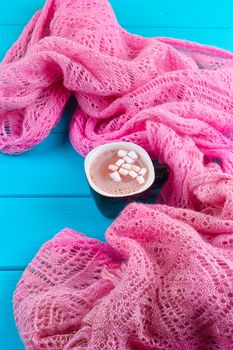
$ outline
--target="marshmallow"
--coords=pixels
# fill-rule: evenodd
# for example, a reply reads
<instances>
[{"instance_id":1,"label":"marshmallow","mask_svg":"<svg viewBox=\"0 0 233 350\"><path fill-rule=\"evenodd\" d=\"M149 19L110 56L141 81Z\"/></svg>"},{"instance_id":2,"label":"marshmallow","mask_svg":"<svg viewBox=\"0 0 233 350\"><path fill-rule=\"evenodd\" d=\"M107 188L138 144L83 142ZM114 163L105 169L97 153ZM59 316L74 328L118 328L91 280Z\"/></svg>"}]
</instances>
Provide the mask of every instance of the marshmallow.
<instances>
[{"instance_id":1,"label":"marshmallow","mask_svg":"<svg viewBox=\"0 0 233 350\"><path fill-rule=\"evenodd\" d=\"M122 158L125 157L127 155L127 151L125 150L119 150L117 154L119 158L120 157Z\"/></svg>"},{"instance_id":2,"label":"marshmallow","mask_svg":"<svg viewBox=\"0 0 233 350\"><path fill-rule=\"evenodd\" d=\"M119 172L120 174L124 176L127 176L129 174L129 170L121 168L120 167Z\"/></svg>"},{"instance_id":3,"label":"marshmallow","mask_svg":"<svg viewBox=\"0 0 233 350\"><path fill-rule=\"evenodd\" d=\"M108 167L109 170L115 172L117 169L118 171L118 166L113 164L110 164Z\"/></svg>"},{"instance_id":4,"label":"marshmallow","mask_svg":"<svg viewBox=\"0 0 233 350\"><path fill-rule=\"evenodd\" d=\"M136 152L132 151L131 150L128 154L129 157L135 160L138 159L138 156Z\"/></svg>"},{"instance_id":5,"label":"marshmallow","mask_svg":"<svg viewBox=\"0 0 233 350\"><path fill-rule=\"evenodd\" d=\"M129 164L133 164L134 162L135 161L131 158L127 156L126 156L123 158L125 162Z\"/></svg>"},{"instance_id":6,"label":"marshmallow","mask_svg":"<svg viewBox=\"0 0 233 350\"><path fill-rule=\"evenodd\" d=\"M135 171L131 170L130 172L129 170L129 176L133 177L131 178L136 178L137 177L137 173Z\"/></svg>"},{"instance_id":7,"label":"marshmallow","mask_svg":"<svg viewBox=\"0 0 233 350\"><path fill-rule=\"evenodd\" d=\"M110 174L111 179L115 182L121 182L121 178L118 172L116 171Z\"/></svg>"},{"instance_id":8,"label":"marshmallow","mask_svg":"<svg viewBox=\"0 0 233 350\"><path fill-rule=\"evenodd\" d=\"M120 167L121 165L125 163L126 162L122 159L119 159L115 164Z\"/></svg>"},{"instance_id":9,"label":"marshmallow","mask_svg":"<svg viewBox=\"0 0 233 350\"><path fill-rule=\"evenodd\" d=\"M147 169L146 168L142 168L139 172L139 175L143 176L147 173Z\"/></svg>"},{"instance_id":10,"label":"marshmallow","mask_svg":"<svg viewBox=\"0 0 233 350\"><path fill-rule=\"evenodd\" d=\"M137 178L136 179L139 184L141 184L145 183L145 180L143 176L137 176Z\"/></svg>"},{"instance_id":11,"label":"marshmallow","mask_svg":"<svg viewBox=\"0 0 233 350\"><path fill-rule=\"evenodd\" d=\"M131 170L132 169L132 165L130 164L124 163L122 166L122 168L129 170Z\"/></svg>"},{"instance_id":12,"label":"marshmallow","mask_svg":"<svg viewBox=\"0 0 233 350\"><path fill-rule=\"evenodd\" d=\"M136 171L137 172L138 172L142 169L140 167L136 165L132 165L132 170Z\"/></svg>"}]
</instances>

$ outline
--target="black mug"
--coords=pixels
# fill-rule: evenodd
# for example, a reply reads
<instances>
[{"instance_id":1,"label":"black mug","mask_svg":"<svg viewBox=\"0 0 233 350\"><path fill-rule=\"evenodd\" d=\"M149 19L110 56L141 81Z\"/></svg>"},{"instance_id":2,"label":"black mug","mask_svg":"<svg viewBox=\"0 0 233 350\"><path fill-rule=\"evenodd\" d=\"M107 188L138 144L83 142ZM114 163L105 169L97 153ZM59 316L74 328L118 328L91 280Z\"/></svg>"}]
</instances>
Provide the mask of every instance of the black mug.
<instances>
[{"instance_id":1,"label":"black mug","mask_svg":"<svg viewBox=\"0 0 233 350\"><path fill-rule=\"evenodd\" d=\"M150 204L155 203L160 189L165 183L169 176L169 167L165 164L159 164L155 161L152 161L148 153L143 148L136 144L129 142L115 142L102 145L95 148L86 156L84 165L85 167L85 172L90 188L91 193L98 208L104 217L112 218L116 217L124 208L128 204L132 202L138 202ZM96 186L91 177L90 172L92 162L101 154L109 150L121 150L119 149L133 150L138 153L143 160L148 170L148 178L145 184L135 193L114 195L103 191Z\"/></svg>"}]
</instances>

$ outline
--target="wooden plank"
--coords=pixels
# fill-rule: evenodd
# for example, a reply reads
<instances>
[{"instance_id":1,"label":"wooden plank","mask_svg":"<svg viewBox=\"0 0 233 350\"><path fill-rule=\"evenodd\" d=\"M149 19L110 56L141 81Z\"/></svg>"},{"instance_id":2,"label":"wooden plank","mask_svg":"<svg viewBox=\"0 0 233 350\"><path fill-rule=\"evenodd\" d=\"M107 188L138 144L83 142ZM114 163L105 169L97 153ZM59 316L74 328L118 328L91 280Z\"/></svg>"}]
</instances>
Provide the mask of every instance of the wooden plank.
<instances>
[{"instance_id":1,"label":"wooden plank","mask_svg":"<svg viewBox=\"0 0 233 350\"><path fill-rule=\"evenodd\" d=\"M112 0L110 1L120 23L125 26L162 26L213 27L232 27L232 0L221 1L221 5L214 1L211 5L209 1L197 0L188 1L184 0L172 1L157 0L159 1L149 0L143 2L140 0ZM16 1L0 2L0 24L4 24L7 25L26 24L32 15L43 6L45 0L23 0L14 0Z\"/></svg>"},{"instance_id":2,"label":"wooden plank","mask_svg":"<svg viewBox=\"0 0 233 350\"><path fill-rule=\"evenodd\" d=\"M14 268L21 268L27 265L39 249L44 242L50 239L58 232L65 227L69 227L86 234L91 237L95 237L104 241L104 235L106 228L111 224L112 220L104 218L98 211L92 199L88 198L2 198L0 201L0 218L2 234L5 243L0 245L0 265L1 269Z\"/></svg>"},{"instance_id":3,"label":"wooden plank","mask_svg":"<svg viewBox=\"0 0 233 350\"><path fill-rule=\"evenodd\" d=\"M36 11L37 11L44 6L45 0L33 0L35 1L27 0L16 0L12 1L8 1L6 2L1 1L0 4L0 24L11 25L15 25L20 24L25 25Z\"/></svg>"},{"instance_id":4,"label":"wooden plank","mask_svg":"<svg viewBox=\"0 0 233 350\"><path fill-rule=\"evenodd\" d=\"M4 56L7 51L11 46L17 39L21 33L23 29L23 26L12 26L0 25L0 39L1 43L0 48L0 60L2 60ZM0 24L2 20L0 15L0 17ZM2 3L0 6L0 12L1 10Z\"/></svg>"},{"instance_id":5,"label":"wooden plank","mask_svg":"<svg viewBox=\"0 0 233 350\"><path fill-rule=\"evenodd\" d=\"M0 153L0 171L1 175L0 188L0 196L29 195L44 195L48 196L56 194L63 195L70 195L89 196L90 194L88 185L84 173L83 158L75 151L70 143L69 138L67 134L52 134L40 144L34 147L32 150L19 155L13 156Z\"/></svg>"},{"instance_id":6,"label":"wooden plank","mask_svg":"<svg viewBox=\"0 0 233 350\"><path fill-rule=\"evenodd\" d=\"M0 274L0 345L1 350L23 350L24 347L19 337L18 332L15 325L13 313L12 303L13 293L15 289L16 285L20 278L22 272L10 271L1 271Z\"/></svg>"},{"instance_id":7,"label":"wooden plank","mask_svg":"<svg viewBox=\"0 0 233 350\"><path fill-rule=\"evenodd\" d=\"M148 0L143 2L140 0L112 0L111 3L119 21L124 26L173 26L180 27L184 26L189 27L228 27L232 26L232 0L224 0L219 7L214 1L211 6L209 1L195 0L188 1L184 0L171 1L157 0Z\"/></svg>"}]
</instances>

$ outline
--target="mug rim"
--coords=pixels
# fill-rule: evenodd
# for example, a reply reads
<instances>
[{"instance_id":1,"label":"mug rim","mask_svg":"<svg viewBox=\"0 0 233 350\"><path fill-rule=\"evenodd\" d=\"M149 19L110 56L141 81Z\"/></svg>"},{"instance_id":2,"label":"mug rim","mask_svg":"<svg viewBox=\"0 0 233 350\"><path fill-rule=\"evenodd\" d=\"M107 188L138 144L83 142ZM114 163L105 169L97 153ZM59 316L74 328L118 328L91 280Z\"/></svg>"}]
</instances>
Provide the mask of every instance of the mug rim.
<instances>
[{"instance_id":1,"label":"mug rim","mask_svg":"<svg viewBox=\"0 0 233 350\"><path fill-rule=\"evenodd\" d=\"M120 142L112 142L101 145L94 148L89 152L85 158L84 163L84 168L86 177L91 188L96 192L103 196L113 198L126 198L143 193L150 188L153 184L155 180L155 172L153 164L151 159L147 151L142 147L132 142L118 141ZM118 194L114 195L104 191L97 187L91 178L90 173L90 167L93 160L101 153L106 150L114 148L119 149L125 147L131 150L130 146L141 155L147 166L149 171L149 176L144 186L139 189L138 190L128 194Z\"/></svg>"}]
</instances>

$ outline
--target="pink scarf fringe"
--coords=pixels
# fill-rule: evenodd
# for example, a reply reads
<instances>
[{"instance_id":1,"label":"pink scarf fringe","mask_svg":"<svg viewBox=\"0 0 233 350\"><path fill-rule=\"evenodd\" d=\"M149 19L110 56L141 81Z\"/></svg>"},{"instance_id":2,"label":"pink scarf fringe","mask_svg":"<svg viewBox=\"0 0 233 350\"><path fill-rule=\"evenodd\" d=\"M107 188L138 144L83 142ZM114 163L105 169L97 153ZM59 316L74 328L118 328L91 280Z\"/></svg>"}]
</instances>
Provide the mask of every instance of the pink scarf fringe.
<instances>
[{"instance_id":1,"label":"pink scarf fringe","mask_svg":"<svg viewBox=\"0 0 233 350\"><path fill-rule=\"evenodd\" d=\"M171 175L160 196L160 204L149 206L134 204L127 207L106 233L107 244L66 229L49 242L45 244L26 270L17 288L14 299L15 317L22 338L28 350L82 350L233 350L233 141L233 54L224 51L184 41L163 38L147 39L128 33L119 26L107 0L48 0L44 8L33 17L19 39L9 51L0 67L0 148L3 153L18 153L27 150L43 140L57 124L72 92L79 103L70 126L70 139L75 149L83 155L99 144L119 140L136 142L147 149L151 155L170 166Z\"/></svg>"}]
</instances>

